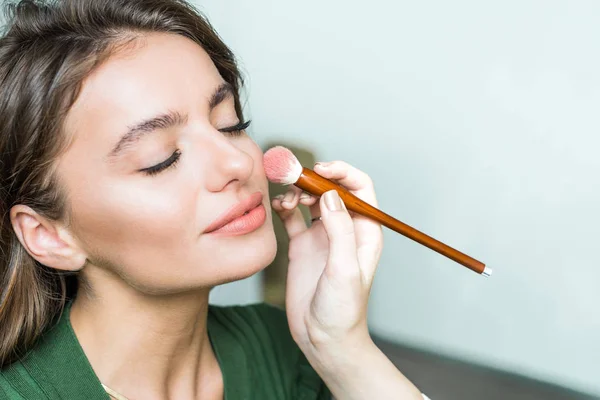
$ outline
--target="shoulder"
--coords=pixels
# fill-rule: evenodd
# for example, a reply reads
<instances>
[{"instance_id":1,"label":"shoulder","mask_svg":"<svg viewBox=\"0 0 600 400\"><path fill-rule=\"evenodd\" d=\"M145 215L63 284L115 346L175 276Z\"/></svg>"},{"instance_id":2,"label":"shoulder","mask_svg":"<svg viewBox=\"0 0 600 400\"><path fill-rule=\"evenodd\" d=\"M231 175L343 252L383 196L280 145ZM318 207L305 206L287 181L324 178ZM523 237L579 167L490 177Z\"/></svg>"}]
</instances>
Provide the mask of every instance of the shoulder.
<instances>
[{"instance_id":1,"label":"shoulder","mask_svg":"<svg viewBox=\"0 0 600 400\"><path fill-rule=\"evenodd\" d=\"M231 338L228 344L244 353L246 358L245 362L237 362L239 375L239 366L245 364L251 366L251 374L256 382L261 382L261 386L268 387L270 393L260 398L297 399L329 399L329 392L319 376L313 369L293 339L290 331L285 311L277 307L262 303L243 306L231 306L225 307L211 306L209 313L209 331L213 327L218 333ZM255 386L254 392L262 390Z\"/></svg>"},{"instance_id":2,"label":"shoulder","mask_svg":"<svg viewBox=\"0 0 600 400\"><path fill-rule=\"evenodd\" d=\"M256 343L257 342L263 343L267 342L272 345L277 352L285 352L288 360L292 355L300 352L291 335L289 328L285 311L277 307L263 303L259 303L242 306L230 306L224 307L211 305L209 317L212 317L229 330L235 330L246 339Z\"/></svg>"},{"instance_id":3,"label":"shoulder","mask_svg":"<svg viewBox=\"0 0 600 400\"><path fill-rule=\"evenodd\" d=\"M17 361L1 369L0 370L0 400L42 399L46 397L44 393L38 386L33 378L21 362Z\"/></svg>"},{"instance_id":4,"label":"shoulder","mask_svg":"<svg viewBox=\"0 0 600 400\"><path fill-rule=\"evenodd\" d=\"M240 318L249 322L272 322L280 324L285 322L287 325L287 318L284 310L278 307L264 303L254 303L254 304L231 306L224 306L210 305L210 312L215 315L220 316L225 316L236 319Z\"/></svg>"},{"instance_id":5,"label":"shoulder","mask_svg":"<svg viewBox=\"0 0 600 400\"><path fill-rule=\"evenodd\" d=\"M34 345L17 361L5 367L0 370L0 400L13 400L70 399L103 400L107 398L105 393L100 383L80 346L69 322L68 310L60 314L57 321L48 327Z\"/></svg>"}]
</instances>

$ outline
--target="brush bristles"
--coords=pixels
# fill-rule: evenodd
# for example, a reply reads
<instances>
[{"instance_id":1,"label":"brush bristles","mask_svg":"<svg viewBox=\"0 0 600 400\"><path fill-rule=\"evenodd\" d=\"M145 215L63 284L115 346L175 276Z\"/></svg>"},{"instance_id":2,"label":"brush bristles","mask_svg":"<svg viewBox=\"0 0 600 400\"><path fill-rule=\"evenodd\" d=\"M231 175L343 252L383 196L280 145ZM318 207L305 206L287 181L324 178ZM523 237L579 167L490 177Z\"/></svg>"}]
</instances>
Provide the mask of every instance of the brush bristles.
<instances>
[{"instance_id":1,"label":"brush bristles","mask_svg":"<svg viewBox=\"0 0 600 400\"><path fill-rule=\"evenodd\" d=\"M290 150L281 146L277 146L270 149L264 154L263 163L266 175L271 182L287 185L294 184L299 178L302 173L302 167L300 163Z\"/></svg>"}]
</instances>

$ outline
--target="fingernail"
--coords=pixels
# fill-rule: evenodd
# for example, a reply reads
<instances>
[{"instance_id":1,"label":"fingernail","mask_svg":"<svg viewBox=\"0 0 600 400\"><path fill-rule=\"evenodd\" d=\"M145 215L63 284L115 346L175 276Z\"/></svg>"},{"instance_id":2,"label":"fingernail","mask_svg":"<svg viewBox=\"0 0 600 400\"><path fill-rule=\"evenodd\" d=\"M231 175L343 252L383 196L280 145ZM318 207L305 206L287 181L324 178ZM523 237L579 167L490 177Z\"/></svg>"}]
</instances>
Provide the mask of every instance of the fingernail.
<instances>
[{"instance_id":1,"label":"fingernail","mask_svg":"<svg viewBox=\"0 0 600 400\"><path fill-rule=\"evenodd\" d=\"M343 210L342 204L339 195L336 190L332 190L325 193L325 201L327 208L331 211L339 211Z\"/></svg>"},{"instance_id":2,"label":"fingernail","mask_svg":"<svg viewBox=\"0 0 600 400\"><path fill-rule=\"evenodd\" d=\"M290 191L286 193L284 197L283 202L291 202L294 196L294 192Z\"/></svg>"},{"instance_id":3,"label":"fingernail","mask_svg":"<svg viewBox=\"0 0 600 400\"><path fill-rule=\"evenodd\" d=\"M318 162L316 164L315 162L315 167L319 166L319 167L323 168L327 168L328 167L328 163Z\"/></svg>"},{"instance_id":4,"label":"fingernail","mask_svg":"<svg viewBox=\"0 0 600 400\"><path fill-rule=\"evenodd\" d=\"M304 200L310 198L310 194L306 193L302 193L300 197L301 200Z\"/></svg>"},{"instance_id":5,"label":"fingernail","mask_svg":"<svg viewBox=\"0 0 600 400\"><path fill-rule=\"evenodd\" d=\"M279 200L283 199L284 195L285 194L280 194L276 196L273 198Z\"/></svg>"}]
</instances>

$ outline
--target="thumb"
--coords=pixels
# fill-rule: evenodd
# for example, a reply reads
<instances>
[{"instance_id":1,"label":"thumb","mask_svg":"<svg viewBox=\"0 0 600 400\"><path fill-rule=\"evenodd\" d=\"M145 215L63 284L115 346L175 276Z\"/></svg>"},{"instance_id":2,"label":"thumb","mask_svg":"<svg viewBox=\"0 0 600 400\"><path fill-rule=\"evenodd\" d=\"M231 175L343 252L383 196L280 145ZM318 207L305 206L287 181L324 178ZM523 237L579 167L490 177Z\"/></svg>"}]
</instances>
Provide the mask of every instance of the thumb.
<instances>
[{"instance_id":1,"label":"thumb","mask_svg":"<svg viewBox=\"0 0 600 400\"><path fill-rule=\"evenodd\" d=\"M342 200L336 190L332 190L325 193L320 200L321 218L329 240L329 257L327 265L328 272L338 276L343 275L354 274L358 263L357 258L356 241L353 221L346 208Z\"/></svg>"}]
</instances>

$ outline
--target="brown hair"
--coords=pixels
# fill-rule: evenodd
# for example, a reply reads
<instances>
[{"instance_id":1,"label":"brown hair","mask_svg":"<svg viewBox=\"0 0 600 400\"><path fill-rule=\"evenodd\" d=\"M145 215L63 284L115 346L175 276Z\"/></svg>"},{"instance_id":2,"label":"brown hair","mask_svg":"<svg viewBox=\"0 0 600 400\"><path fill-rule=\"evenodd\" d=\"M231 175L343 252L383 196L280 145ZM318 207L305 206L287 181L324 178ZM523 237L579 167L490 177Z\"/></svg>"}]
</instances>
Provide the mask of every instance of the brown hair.
<instances>
[{"instance_id":1,"label":"brown hair","mask_svg":"<svg viewBox=\"0 0 600 400\"><path fill-rule=\"evenodd\" d=\"M10 220L10 208L19 203L28 206L46 218L57 221L67 218L67 207L53 170L56 159L68 145L68 138L61 131L65 116L77 97L84 79L119 47L148 32L169 32L184 36L196 42L208 53L224 80L234 87L236 113L242 119L239 91L242 81L233 55L203 16L183 0L24 0L6 6L7 25L0 41L0 347L0 367L8 365L32 347L41 334L62 310L67 300L74 295L77 287L77 275L63 273L40 264L27 253L16 236Z\"/></svg>"}]
</instances>

